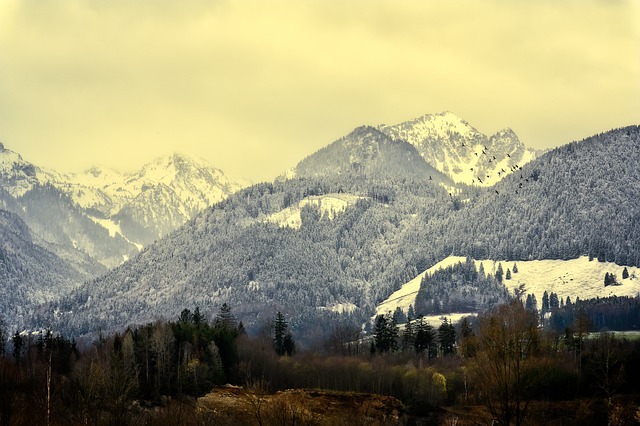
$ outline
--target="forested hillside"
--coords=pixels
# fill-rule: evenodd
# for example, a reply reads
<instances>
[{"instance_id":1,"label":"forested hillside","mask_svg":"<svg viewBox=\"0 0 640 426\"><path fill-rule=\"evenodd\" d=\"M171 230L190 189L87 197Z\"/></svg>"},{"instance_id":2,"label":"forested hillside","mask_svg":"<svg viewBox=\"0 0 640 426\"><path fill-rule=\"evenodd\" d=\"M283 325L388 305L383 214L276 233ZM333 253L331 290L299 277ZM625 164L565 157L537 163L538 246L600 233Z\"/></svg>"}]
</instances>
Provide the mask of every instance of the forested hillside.
<instances>
[{"instance_id":1,"label":"forested hillside","mask_svg":"<svg viewBox=\"0 0 640 426\"><path fill-rule=\"evenodd\" d=\"M638 265L640 249L637 200L640 194L637 163L640 155L638 126L605 133L549 152L491 188L458 187L454 194L434 180L369 173L378 156L359 156L361 168L331 169L328 176L300 178L253 186L210 208L182 228L148 248L130 262L91 283L42 314L44 318L57 308L66 313L56 320L71 333L122 326L130 322L148 321L160 316L176 316L184 306L199 306L206 312L214 311L224 302L233 302L249 329L260 327L263 318L280 309L291 315L293 329L304 330L309 339L328 330L323 325L349 305L350 313L342 321L362 322L374 312L375 305L420 272L451 254L481 258L519 259L570 258L585 254ZM363 198L331 218L311 203L302 209L300 229L277 226L266 218L311 196L316 197L337 193L347 193ZM342 144L341 154L352 157L353 152L376 152L377 139L364 137L355 144ZM386 165L385 170L399 170L404 157L386 156L396 160ZM615 159L624 156L630 167L614 167ZM318 162L325 163L326 155L319 152ZM314 164L313 156L304 162Z\"/></svg>"},{"instance_id":2,"label":"forested hillside","mask_svg":"<svg viewBox=\"0 0 640 426\"><path fill-rule=\"evenodd\" d=\"M467 209L447 229L449 239L458 243L456 251L474 258L511 259L569 259L584 255L624 265L640 265L640 208L637 202L640 193L640 127L633 126L593 136L581 142L574 142L553 150L509 176L485 193Z\"/></svg>"},{"instance_id":3,"label":"forested hillside","mask_svg":"<svg viewBox=\"0 0 640 426\"><path fill-rule=\"evenodd\" d=\"M26 321L30 321L33 307L44 302L51 301L63 290L69 290L75 287L87 277L82 275L59 257L34 243L33 238L28 228L22 220L14 214L0 209L0 322L18 327L24 326Z\"/></svg>"}]
</instances>

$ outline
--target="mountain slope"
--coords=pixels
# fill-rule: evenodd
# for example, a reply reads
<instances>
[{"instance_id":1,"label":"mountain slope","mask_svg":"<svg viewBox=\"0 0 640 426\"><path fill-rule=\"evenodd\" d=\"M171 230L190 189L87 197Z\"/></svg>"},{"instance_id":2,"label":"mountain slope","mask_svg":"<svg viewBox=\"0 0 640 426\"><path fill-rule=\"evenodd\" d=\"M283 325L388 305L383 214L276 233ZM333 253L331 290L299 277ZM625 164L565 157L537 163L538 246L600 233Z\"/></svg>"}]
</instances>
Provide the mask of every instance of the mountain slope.
<instances>
[{"instance_id":1,"label":"mountain slope","mask_svg":"<svg viewBox=\"0 0 640 426\"><path fill-rule=\"evenodd\" d=\"M138 252L141 248L177 228L207 206L221 200L241 188L242 184L228 178L220 171L205 161L180 154L158 158L135 173L126 174L95 167L81 173L62 173L38 167L23 160L21 156L1 146L0 151L0 185L4 190L0 195L0 204L23 218L32 231L60 255L67 257L77 249L76 265L82 264L81 258L86 254L105 267L114 267Z\"/></svg>"},{"instance_id":2,"label":"mountain slope","mask_svg":"<svg viewBox=\"0 0 640 426\"><path fill-rule=\"evenodd\" d=\"M394 140L381 131L369 126L358 127L346 136L325 147L302 161L296 166L293 172L293 176L300 178L334 177L339 175L373 177L377 179L389 178L394 179L429 179L449 184L453 183L421 158L415 147L401 140Z\"/></svg>"},{"instance_id":3,"label":"mountain slope","mask_svg":"<svg viewBox=\"0 0 640 426\"><path fill-rule=\"evenodd\" d=\"M6 325L16 328L24 326L26 321L32 321L31 315L35 306L44 302L53 300L60 294L78 287L82 281L89 277L79 272L67 262L34 242L34 238L27 226L16 214L0 209L0 317Z\"/></svg>"},{"instance_id":4,"label":"mountain slope","mask_svg":"<svg viewBox=\"0 0 640 426\"><path fill-rule=\"evenodd\" d=\"M629 278L621 279L624 267L611 262L601 262L590 260L584 256L576 259L564 260L545 260L519 261L482 259L473 261L478 269L481 265L486 273L495 274L500 263L505 271L509 269L513 270L513 264L517 264L518 273L512 273L511 278L503 281L505 285L511 294L517 289L524 285L525 294L534 294L539 305L542 301L544 292L555 293L564 301L568 296L574 303L577 297L583 300L592 298L616 296L628 296L633 297L640 293L640 267L628 267ZM449 256L408 282L377 306L376 314L384 314L395 311L398 307L406 313L410 306L416 307L416 301L423 278L457 263L464 263L466 258L458 256ZM606 272L615 274L618 278L619 285L605 287L602 282Z\"/></svg>"},{"instance_id":5,"label":"mountain slope","mask_svg":"<svg viewBox=\"0 0 640 426\"><path fill-rule=\"evenodd\" d=\"M256 329L278 309L291 315L291 326L308 337L326 332L338 306L355 306L349 318L363 322L375 312L376 306L413 277L450 255L469 256L479 259L574 259L587 254L620 264L640 266L640 208L636 202L640 197L640 168L640 128L636 126L612 131L546 153L491 188L467 187L451 195L426 175L410 177L400 167L375 168L380 151L359 150L366 166L353 169L350 150L336 149L336 155L321 154L330 161L309 160L300 168L308 176L249 187L218 203L128 262L67 298L63 304L74 312L59 319L72 332L121 327L130 322L147 322L158 316L176 317L183 308L198 305L205 312L214 312L221 303L229 302L248 327ZM320 206L309 202L301 208L301 200L344 194L360 198L332 217L323 214ZM300 208L300 227L283 227L267 219L295 205ZM386 141L377 133L360 129L361 140ZM317 169L321 176L311 178ZM627 159L626 167L619 158Z\"/></svg>"},{"instance_id":6,"label":"mountain slope","mask_svg":"<svg viewBox=\"0 0 640 426\"><path fill-rule=\"evenodd\" d=\"M425 161L458 183L482 186L490 186L499 181L516 168L523 165L536 157L535 151L526 148L511 129L505 129L490 137L479 132L467 122L449 112L444 112L439 114L430 114L392 126L382 125L378 127L380 131L397 140L403 140L415 146Z\"/></svg>"}]
</instances>

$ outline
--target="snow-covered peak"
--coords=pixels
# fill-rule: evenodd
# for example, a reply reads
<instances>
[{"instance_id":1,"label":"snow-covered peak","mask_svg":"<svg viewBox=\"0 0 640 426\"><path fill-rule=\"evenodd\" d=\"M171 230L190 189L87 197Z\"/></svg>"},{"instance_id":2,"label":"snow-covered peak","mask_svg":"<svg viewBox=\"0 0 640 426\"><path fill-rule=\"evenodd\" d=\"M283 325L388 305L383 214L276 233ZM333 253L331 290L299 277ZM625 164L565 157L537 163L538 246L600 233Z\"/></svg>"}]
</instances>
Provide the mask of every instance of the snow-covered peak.
<instances>
[{"instance_id":1,"label":"snow-covered peak","mask_svg":"<svg viewBox=\"0 0 640 426\"><path fill-rule=\"evenodd\" d=\"M428 143L434 141L438 141L448 143L453 143L461 141L470 141L478 138L482 139L487 137L479 132L466 121L450 112L446 111L438 114L429 114L392 126L379 126L380 130L397 138L403 139L417 147L419 149Z\"/></svg>"},{"instance_id":2,"label":"snow-covered peak","mask_svg":"<svg viewBox=\"0 0 640 426\"><path fill-rule=\"evenodd\" d=\"M2 144L2 150L0 150L0 182L4 188L12 195L16 197L21 196L32 188L37 182L36 171L36 167L32 164L26 161L17 153L7 149Z\"/></svg>"},{"instance_id":3,"label":"snow-covered peak","mask_svg":"<svg viewBox=\"0 0 640 426\"><path fill-rule=\"evenodd\" d=\"M535 152L526 148L511 128L505 128L489 138L477 130L466 121L448 111L437 114L428 114L418 118L392 126L382 125L377 128L394 139L402 139L415 146L422 157L438 170L451 177L455 182L472 185L491 186L513 171L516 166L521 166L535 157Z\"/></svg>"}]
</instances>

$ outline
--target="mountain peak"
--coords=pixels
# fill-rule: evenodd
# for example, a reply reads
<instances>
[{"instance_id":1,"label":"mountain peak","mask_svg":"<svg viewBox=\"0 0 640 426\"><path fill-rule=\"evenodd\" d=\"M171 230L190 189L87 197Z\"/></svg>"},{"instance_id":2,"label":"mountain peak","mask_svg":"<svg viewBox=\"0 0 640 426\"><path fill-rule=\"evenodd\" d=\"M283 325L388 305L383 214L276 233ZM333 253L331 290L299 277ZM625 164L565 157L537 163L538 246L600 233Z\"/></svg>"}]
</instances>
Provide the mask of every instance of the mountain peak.
<instances>
[{"instance_id":1,"label":"mountain peak","mask_svg":"<svg viewBox=\"0 0 640 426\"><path fill-rule=\"evenodd\" d=\"M512 129L506 128L498 132L490 138L477 130L466 121L449 111L435 114L427 114L421 117L392 126L380 125L378 129L392 138L404 140L414 146L426 162L432 165L438 170L452 178L455 182L469 184L492 185L507 175L515 164L522 165L536 156L526 149Z\"/></svg>"}]
</instances>

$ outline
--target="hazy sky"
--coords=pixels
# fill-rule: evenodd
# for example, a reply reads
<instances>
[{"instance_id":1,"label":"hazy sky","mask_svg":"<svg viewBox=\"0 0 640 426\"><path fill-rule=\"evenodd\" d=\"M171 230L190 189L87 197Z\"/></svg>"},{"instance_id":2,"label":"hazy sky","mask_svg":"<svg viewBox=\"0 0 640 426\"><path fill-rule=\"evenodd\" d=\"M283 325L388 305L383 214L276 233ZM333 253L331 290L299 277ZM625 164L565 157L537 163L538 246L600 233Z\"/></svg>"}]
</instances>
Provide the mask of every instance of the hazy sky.
<instances>
[{"instance_id":1,"label":"hazy sky","mask_svg":"<svg viewBox=\"0 0 640 426\"><path fill-rule=\"evenodd\" d=\"M289 0L277 1L255 0L0 0L0 141L32 162L64 171L80 170L95 164L125 170L134 169L153 158L176 151L203 157L229 174L258 181L270 179L361 124L394 124L426 114L450 110L484 133L490 133L511 126L526 145L539 148L559 145L616 127L640 123L640 1L509 1Z\"/></svg>"}]
</instances>

